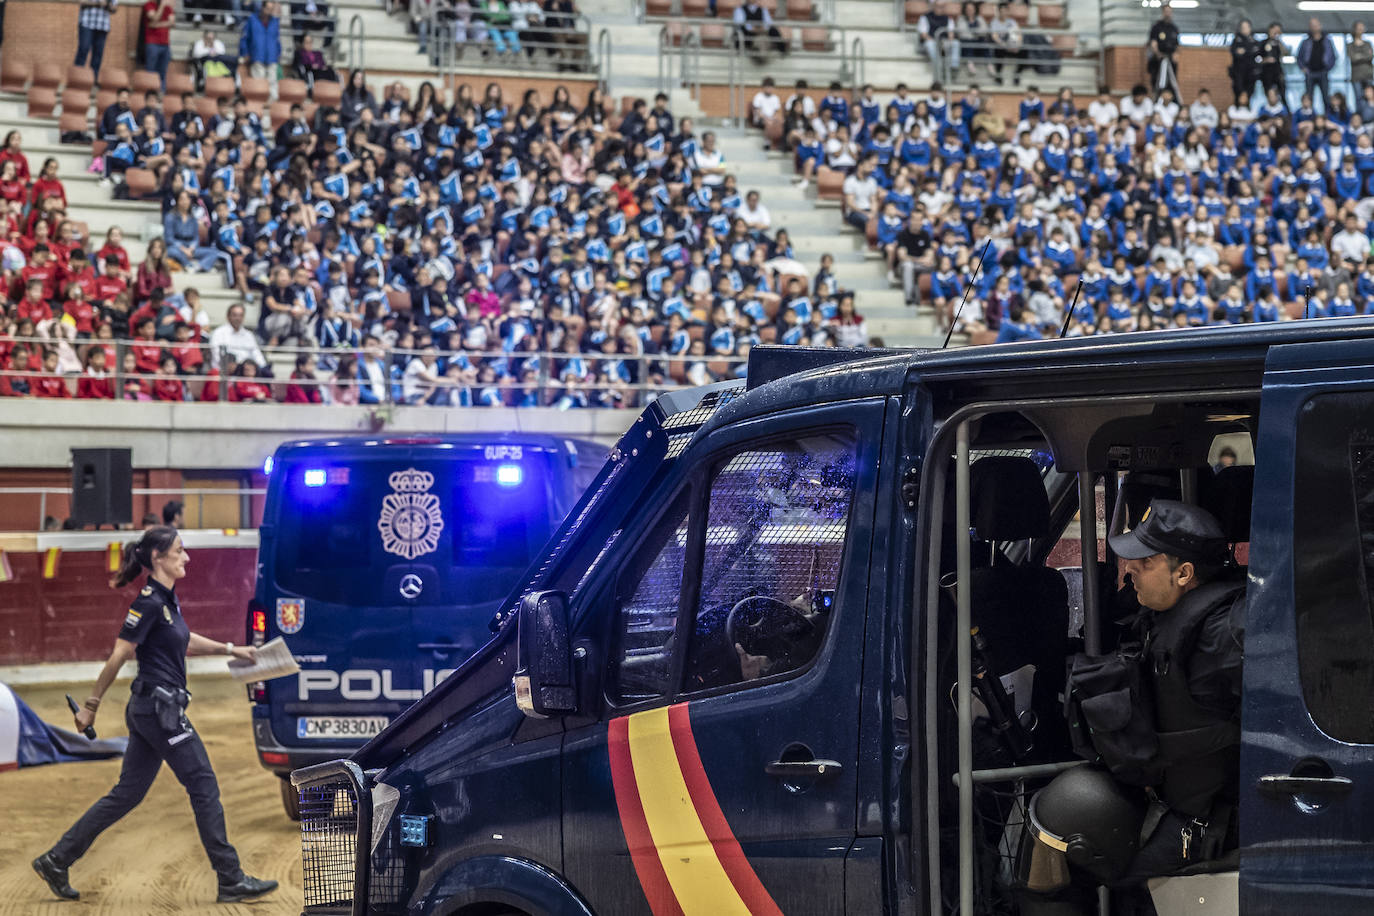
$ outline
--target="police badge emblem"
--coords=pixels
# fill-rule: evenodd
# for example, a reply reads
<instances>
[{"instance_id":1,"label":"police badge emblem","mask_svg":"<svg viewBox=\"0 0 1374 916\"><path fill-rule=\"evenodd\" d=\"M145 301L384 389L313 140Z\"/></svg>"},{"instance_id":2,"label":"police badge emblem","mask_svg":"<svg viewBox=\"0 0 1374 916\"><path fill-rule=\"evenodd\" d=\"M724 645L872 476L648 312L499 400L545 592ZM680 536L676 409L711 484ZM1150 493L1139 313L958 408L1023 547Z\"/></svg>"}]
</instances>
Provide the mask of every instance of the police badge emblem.
<instances>
[{"instance_id":1,"label":"police badge emblem","mask_svg":"<svg viewBox=\"0 0 1374 916\"><path fill-rule=\"evenodd\" d=\"M278 630L283 634L289 635L298 633L302 629L304 621L304 603L303 599L278 598L276 606L276 622Z\"/></svg>"},{"instance_id":2,"label":"police badge emblem","mask_svg":"<svg viewBox=\"0 0 1374 916\"><path fill-rule=\"evenodd\" d=\"M388 479L393 492L384 497L377 526L382 538L384 550L409 560L434 552L438 547L440 536L444 526L439 497L435 494L428 492L434 483L434 475L411 468L392 473Z\"/></svg>"},{"instance_id":3,"label":"police badge emblem","mask_svg":"<svg viewBox=\"0 0 1374 916\"><path fill-rule=\"evenodd\" d=\"M172 615L170 610L167 605L163 605L162 610L165 622L171 624L173 621Z\"/></svg>"}]
</instances>

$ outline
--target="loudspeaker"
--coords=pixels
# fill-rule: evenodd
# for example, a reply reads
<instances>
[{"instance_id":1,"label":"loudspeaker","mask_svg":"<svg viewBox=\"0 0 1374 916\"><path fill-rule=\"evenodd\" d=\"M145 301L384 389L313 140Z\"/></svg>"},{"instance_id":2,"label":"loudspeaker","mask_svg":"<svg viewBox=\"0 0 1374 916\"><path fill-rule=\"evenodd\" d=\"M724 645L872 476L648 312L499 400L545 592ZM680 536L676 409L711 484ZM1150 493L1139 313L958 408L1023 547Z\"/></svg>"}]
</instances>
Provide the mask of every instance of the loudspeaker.
<instances>
[{"instance_id":1,"label":"loudspeaker","mask_svg":"<svg viewBox=\"0 0 1374 916\"><path fill-rule=\"evenodd\" d=\"M73 519L80 525L124 524L133 522L131 448L105 448L101 449L72 449L72 488L71 511Z\"/></svg>"}]
</instances>

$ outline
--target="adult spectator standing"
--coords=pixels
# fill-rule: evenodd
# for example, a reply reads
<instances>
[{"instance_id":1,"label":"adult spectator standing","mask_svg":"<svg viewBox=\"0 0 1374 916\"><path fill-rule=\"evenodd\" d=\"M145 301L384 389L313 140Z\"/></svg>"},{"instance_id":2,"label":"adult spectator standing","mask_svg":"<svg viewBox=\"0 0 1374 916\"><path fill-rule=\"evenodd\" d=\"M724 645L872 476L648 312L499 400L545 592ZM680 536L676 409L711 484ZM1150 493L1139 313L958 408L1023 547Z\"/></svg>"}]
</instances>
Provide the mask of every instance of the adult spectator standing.
<instances>
[{"instance_id":1,"label":"adult spectator standing","mask_svg":"<svg viewBox=\"0 0 1374 916\"><path fill-rule=\"evenodd\" d=\"M920 306L919 277L922 272L930 272L933 267L933 239L925 227L923 213L918 210L912 213L907 226L897 237L895 251L896 264L900 269L900 277L906 305Z\"/></svg>"},{"instance_id":2,"label":"adult spectator standing","mask_svg":"<svg viewBox=\"0 0 1374 916\"><path fill-rule=\"evenodd\" d=\"M83 0L80 7L78 23L78 45L74 62L75 66L84 66L89 59L95 82L99 86L100 72L105 44L111 28L110 16L117 4L117 0ZM0 16L4 6L0 3ZM0 30L0 41L3 34Z\"/></svg>"},{"instance_id":3,"label":"adult spectator standing","mask_svg":"<svg viewBox=\"0 0 1374 916\"><path fill-rule=\"evenodd\" d=\"M158 74L162 91L166 92L166 75L170 61L170 32L175 16L173 0L148 0L142 6L143 14L144 70Z\"/></svg>"},{"instance_id":4,"label":"adult spectator standing","mask_svg":"<svg viewBox=\"0 0 1374 916\"><path fill-rule=\"evenodd\" d=\"M1337 61L1335 46L1329 35L1325 34L1319 19L1314 17L1309 20L1309 33L1300 44L1297 53L1297 61L1305 76L1307 93L1315 104L1317 92L1321 92L1323 111L1330 109L1329 76Z\"/></svg>"},{"instance_id":5,"label":"adult spectator standing","mask_svg":"<svg viewBox=\"0 0 1374 916\"><path fill-rule=\"evenodd\" d=\"M872 175L877 163L877 157L870 155L860 160L856 169L844 181L842 189L845 208L844 219L861 232L865 232L871 215L876 212L880 190L878 184Z\"/></svg>"},{"instance_id":6,"label":"adult spectator standing","mask_svg":"<svg viewBox=\"0 0 1374 916\"><path fill-rule=\"evenodd\" d=\"M1353 23L1350 40L1346 42L1345 51L1349 67L1349 76L1352 89L1357 103L1362 99L1366 87L1374 84L1374 46L1365 38L1366 24L1361 20Z\"/></svg>"},{"instance_id":7,"label":"adult spectator standing","mask_svg":"<svg viewBox=\"0 0 1374 916\"><path fill-rule=\"evenodd\" d=\"M1230 47L1231 57L1228 71L1231 81L1233 99L1245 92L1248 96L1252 91L1259 75L1260 43L1254 36L1252 22L1243 18L1238 25Z\"/></svg>"},{"instance_id":8,"label":"adult spectator standing","mask_svg":"<svg viewBox=\"0 0 1374 916\"><path fill-rule=\"evenodd\" d=\"M774 24L771 14L764 6L754 0L748 0L735 9L733 16L736 41L756 57L761 57L761 40L766 37L774 51L781 55L786 54L787 48L779 30Z\"/></svg>"},{"instance_id":9,"label":"adult spectator standing","mask_svg":"<svg viewBox=\"0 0 1374 916\"><path fill-rule=\"evenodd\" d=\"M275 0L264 0L256 15L245 19L239 49L240 60L249 64L250 75L256 79L268 79L271 97L276 98L278 73L281 53L279 7Z\"/></svg>"},{"instance_id":10,"label":"adult spectator standing","mask_svg":"<svg viewBox=\"0 0 1374 916\"><path fill-rule=\"evenodd\" d=\"M1283 61L1286 51L1282 38L1282 24L1272 21L1268 27L1266 38L1260 43L1260 80L1265 94L1271 89L1275 89L1282 99L1286 93L1286 80L1283 70Z\"/></svg>"},{"instance_id":11,"label":"adult spectator standing","mask_svg":"<svg viewBox=\"0 0 1374 916\"><path fill-rule=\"evenodd\" d=\"M1147 66L1151 81L1150 87L1152 95L1157 96L1163 88L1172 88L1175 98L1181 98L1181 92L1177 80L1175 55L1179 45L1179 31L1173 20L1172 7L1166 3L1161 8L1161 18L1151 27L1148 42L1149 57Z\"/></svg>"}]
</instances>

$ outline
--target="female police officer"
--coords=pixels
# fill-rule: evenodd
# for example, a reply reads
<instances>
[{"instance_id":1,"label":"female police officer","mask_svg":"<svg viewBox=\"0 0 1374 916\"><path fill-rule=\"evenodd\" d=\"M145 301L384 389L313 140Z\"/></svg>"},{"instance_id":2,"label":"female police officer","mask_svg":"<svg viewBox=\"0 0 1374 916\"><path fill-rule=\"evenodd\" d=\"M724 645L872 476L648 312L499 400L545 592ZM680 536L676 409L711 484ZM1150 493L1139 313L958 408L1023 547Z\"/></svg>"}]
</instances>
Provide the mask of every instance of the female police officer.
<instances>
[{"instance_id":1,"label":"female police officer","mask_svg":"<svg viewBox=\"0 0 1374 916\"><path fill-rule=\"evenodd\" d=\"M227 655L251 660L256 650L218 642L190 632L182 616L174 589L176 581L184 577L188 556L175 528L155 525L125 547L122 567L111 585L122 588L147 569L147 582L129 609L112 652L75 721L79 730L92 725L101 699L126 661L135 656L140 669L125 713L129 739L118 784L75 823L54 847L33 861L33 867L57 896L74 900L80 895L68 883L68 867L84 854L98 835L134 808L148 792L163 761L167 762L190 796L200 838L218 878L218 902L240 901L265 894L277 888L277 882L250 877L242 871L235 849L227 841L217 782L202 742L184 714L187 703L185 657L189 655Z\"/></svg>"}]
</instances>

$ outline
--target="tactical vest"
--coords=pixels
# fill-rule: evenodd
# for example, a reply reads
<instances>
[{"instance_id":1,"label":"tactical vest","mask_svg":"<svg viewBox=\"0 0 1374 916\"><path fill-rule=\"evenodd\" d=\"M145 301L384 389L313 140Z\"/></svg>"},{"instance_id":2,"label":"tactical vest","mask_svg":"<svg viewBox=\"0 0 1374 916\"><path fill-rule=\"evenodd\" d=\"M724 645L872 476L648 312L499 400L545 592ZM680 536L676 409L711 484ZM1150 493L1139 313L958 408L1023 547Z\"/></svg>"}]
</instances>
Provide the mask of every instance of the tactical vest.
<instances>
[{"instance_id":1,"label":"tactical vest","mask_svg":"<svg viewBox=\"0 0 1374 916\"><path fill-rule=\"evenodd\" d=\"M1173 609L1153 615L1153 626L1147 642L1145 661L1154 696L1156 726L1159 742L1158 758L1164 775L1158 794L1171 808L1196 817L1205 816L1212 799L1228 784L1234 782L1238 771L1240 731L1239 709L1221 711L1204 707L1196 702L1189 688L1189 665L1204 661L1194 657L1200 626L1214 613L1225 612L1243 592L1244 584L1233 580L1207 583L1188 593Z\"/></svg>"},{"instance_id":2,"label":"tactical vest","mask_svg":"<svg viewBox=\"0 0 1374 916\"><path fill-rule=\"evenodd\" d=\"M1205 708L1194 699L1189 688L1189 664L1200 660L1193 658L1200 628L1211 615L1231 606L1243 591L1244 583L1231 580L1209 583L1188 593L1173 609L1160 613L1148 611L1143 642L1125 645L1114 654L1104 656L1076 655L1071 663L1067 713L1076 752L1089 759L1100 759L1122 782L1155 788L1159 796L1172 808L1191 817L1206 817L1213 798L1234 779L1238 769L1239 709L1222 711Z\"/></svg>"}]
</instances>

